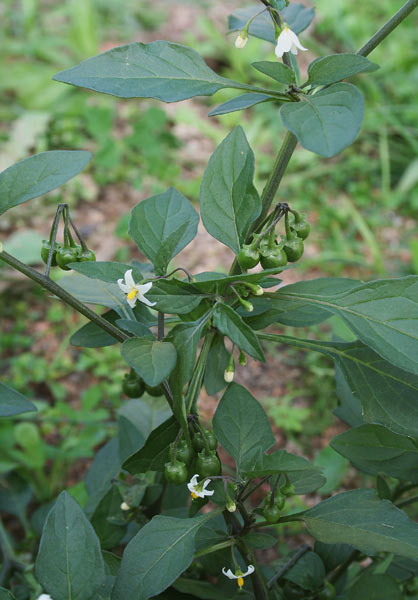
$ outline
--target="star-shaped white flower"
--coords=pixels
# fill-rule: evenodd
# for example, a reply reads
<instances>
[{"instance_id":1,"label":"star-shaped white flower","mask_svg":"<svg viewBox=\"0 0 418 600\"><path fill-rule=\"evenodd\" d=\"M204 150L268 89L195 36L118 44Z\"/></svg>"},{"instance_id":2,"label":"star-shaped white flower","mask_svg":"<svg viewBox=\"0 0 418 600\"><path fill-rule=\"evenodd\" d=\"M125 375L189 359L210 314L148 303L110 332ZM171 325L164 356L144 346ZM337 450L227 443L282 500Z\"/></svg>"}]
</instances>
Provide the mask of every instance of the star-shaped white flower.
<instances>
[{"instance_id":1,"label":"star-shaped white flower","mask_svg":"<svg viewBox=\"0 0 418 600\"><path fill-rule=\"evenodd\" d=\"M133 278L132 273L132 269L130 269L125 272L124 279L119 279L117 283L119 287L127 296L127 301L130 307L133 308L135 307L137 300L149 306L153 306L157 303L153 303L144 297L144 294L150 290L152 286L152 281L144 284L136 284Z\"/></svg>"},{"instance_id":2,"label":"star-shaped white flower","mask_svg":"<svg viewBox=\"0 0 418 600\"><path fill-rule=\"evenodd\" d=\"M37 600L52 600L51 596L47 594L41 594L38 598Z\"/></svg>"},{"instance_id":3,"label":"star-shaped white flower","mask_svg":"<svg viewBox=\"0 0 418 600\"><path fill-rule=\"evenodd\" d=\"M248 565L248 570L244 573L239 569L235 570L235 575L229 568L226 572L226 570L225 566L222 570L222 573L227 577L230 579L236 579L239 587L241 589L244 584L244 577L250 575L255 571L255 567L252 565Z\"/></svg>"},{"instance_id":4,"label":"star-shaped white flower","mask_svg":"<svg viewBox=\"0 0 418 600\"><path fill-rule=\"evenodd\" d=\"M206 496L212 496L215 492L206 489L207 485L210 483L210 479L207 479L199 483L198 484L198 479L199 475L195 474L191 479L187 486L191 494L193 499L199 498L203 498Z\"/></svg>"},{"instance_id":5,"label":"star-shaped white flower","mask_svg":"<svg viewBox=\"0 0 418 600\"><path fill-rule=\"evenodd\" d=\"M284 53L291 51L295 55L299 54L298 53L298 49L303 51L307 51L308 49L302 46L297 36L286 24L278 37L277 44L275 49L275 53L278 58L282 57Z\"/></svg>"}]
</instances>

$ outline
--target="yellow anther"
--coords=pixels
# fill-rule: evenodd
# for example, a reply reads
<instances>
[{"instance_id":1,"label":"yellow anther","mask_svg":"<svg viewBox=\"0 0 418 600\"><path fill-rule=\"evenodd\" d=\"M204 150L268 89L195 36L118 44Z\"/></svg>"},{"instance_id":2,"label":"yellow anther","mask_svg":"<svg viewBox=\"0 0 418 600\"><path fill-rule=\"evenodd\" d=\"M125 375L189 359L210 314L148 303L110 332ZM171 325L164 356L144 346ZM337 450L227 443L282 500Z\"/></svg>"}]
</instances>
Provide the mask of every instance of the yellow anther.
<instances>
[{"instance_id":1,"label":"yellow anther","mask_svg":"<svg viewBox=\"0 0 418 600\"><path fill-rule=\"evenodd\" d=\"M196 493L192 492L191 491L191 495L193 499L194 499L198 498L198 495Z\"/></svg>"},{"instance_id":2,"label":"yellow anther","mask_svg":"<svg viewBox=\"0 0 418 600\"><path fill-rule=\"evenodd\" d=\"M239 588L242 588L244 584L244 580L243 577L239 577L237 580L237 585L238 583Z\"/></svg>"},{"instance_id":3,"label":"yellow anther","mask_svg":"<svg viewBox=\"0 0 418 600\"><path fill-rule=\"evenodd\" d=\"M128 301L129 300L132 300L137 296L138 292L138 290L134 289L132 289L127 296Z\"/></svg>"}]
</instances>

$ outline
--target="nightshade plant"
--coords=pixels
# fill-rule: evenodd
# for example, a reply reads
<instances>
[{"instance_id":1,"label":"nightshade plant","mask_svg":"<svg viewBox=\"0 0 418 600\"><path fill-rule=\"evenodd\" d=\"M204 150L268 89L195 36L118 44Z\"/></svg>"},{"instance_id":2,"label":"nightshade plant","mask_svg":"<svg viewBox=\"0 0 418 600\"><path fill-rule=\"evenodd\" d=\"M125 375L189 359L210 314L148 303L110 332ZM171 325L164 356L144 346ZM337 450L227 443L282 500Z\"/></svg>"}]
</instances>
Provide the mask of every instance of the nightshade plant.
<instances>
[{"instance_id":1,"label":"nightshade plant","mask_svg":"<svg viewBox=\"0 0 418 600\"><path fill-rule=\"evenodd\" d=\"M118 343L129 369L122 387L129 399L119 412L118 435L99 450L85 480L88 496L84 509L64 490L46 516L34 569L21 576L29 588L14 588L13 572L21 567L9 543L3 542L3 563L1 600L49 594L53 600L229 599L234 598L319 600L326 598L418 598L418 527L401 508L418 500L410 491L418 486L418 276L366 282L340 278L322 278L279 287L276 275L300 259L310 227L291 199L278 203L276 193L297 143L327 158L345 149L358 135L363 115L363 96L356 86L342 80L378 69L367 57L418 5L418 0L410 0L358 51L319 57L309 65L307 81L301 81L295 50L309 42L295 38L311 24L313 10L282 0L261 0L260 5L240 9L230 16L230 29L238 32L237 48L255 36L277 45L271 61L256 62L251 66L273 80L263 88L229 80L214 73L194 49L170 42L134 43L107 51L55 76L54 80L125 98L154 98L169 103L230 88L245 92L211 111L216 116L273 101L287 130L270 176L260 196L253 183L254 157L242 127L234 128L211 156L201 184L200 213L206 231L237 255L228 275L170 270L170 261L196 237L199 215L188 200L174 188L140 202L131 212L129 234L150 263L97 262L82 240L78 249L71 234L78 231L66 205L59 206L50 236L41 249L48 268L45 277L2 250L0 258L87 317L91 321L71 337L72 345L96 348ZM269 421L259 402L243 387L234 382L235 361L244 366L248 357L264 362L263 339L325 354L335 361L339 406L336 412L349 428L331 441L331 446L375 482L377 487L341 492L304 511L297 510L291 497L311 493L325 484L322 472L309 461L276 447ZM84 151L53 151L31 157L0 173L0 213L57 187L82 170L92 157ZM304 328L322 322L336 314L357 337L356 342L320 341L263 332L272 323ZM283 524L302 523L315 541L267 564L258 551L274 546L283 533ZM57 224L62 217L65 223L64 246L73 259L63 265L75 272L56 284L47 275L55 263ZM0 384L0 415L8 417L36 409L32 403L7 385ZM203 385L209 395L221 395L212 423L202 424L197 403ZM101 317L86 305L95 303L108 309ZM228 453L234 460L234 468L219 461Z\"/></svg>"}]
</instances>

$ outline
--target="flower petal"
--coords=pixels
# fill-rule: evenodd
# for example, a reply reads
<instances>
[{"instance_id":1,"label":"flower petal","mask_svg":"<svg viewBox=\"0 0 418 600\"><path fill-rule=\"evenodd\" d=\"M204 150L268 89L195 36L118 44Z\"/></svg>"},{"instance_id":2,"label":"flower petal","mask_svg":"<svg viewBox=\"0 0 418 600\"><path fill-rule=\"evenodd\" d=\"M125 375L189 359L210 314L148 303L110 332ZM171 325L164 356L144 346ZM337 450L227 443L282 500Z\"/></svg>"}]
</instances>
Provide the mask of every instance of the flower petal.
<instances>
[{"instance_id":1,"label":"flower petal","mask_svg":"<svg viewBox=\"0 0 418 600\"><path fill-rule=\"evenodd\" d=\"M130 287L126 285L123 281L123 279L119 279L117 282L117 283L119 287L122 291L123 292L127 294L130 290Z\"/></svg>"},{"instance_id":2,"label":"flower petal","mask_svg":"<svg viewBox=\"0 0 418 600\"><path fill-rule=\"evenodd\" d=\"M157 303L156 302L152 302L147 299L140 293L139 295L138 293L138 298L140 301L148 306L152 307L153 306Z\"/></svg>"},{"instance_id":3,"label":"flower petal","mask_svg":"<svg viewBox=\"0 0 418 600\"><path fill-rule=\"evenodd\" d=\"M289 35L289 29L285 27L278 37L277 44L275 49L275 53L278 58L282 57L284 53L289 52L292 43L292 39Z\"/></svg>"},{"instance_id":4,"label":"flower petal","mask_svg":"<svg viewBox=\"0 0 418 600\"><path fill-rule=\"evenodd\" d=\"M151 283L153 282L146 282L148 283L135 285L136 289L142 294L144 294L148 292L151 288L153 284Z\"/></svg>"},{"instance_id":5,"label":"flower petal","mask_svg":"<svg viewBox=\"0 0 418 600\"><path fill-rule=\"evenodd\" d=\"M248 568L246 572L241 575L243 577L250 575L255 571L255 567L252 565L248 565Z\"/></svg>"},{"instance_id":6,"label":"flower petal","mask_svg":"<svg viewBox=\"0 0 418 600\"><path fill-rule=\"evenodd\" d=\"M132 275L132 269L130 269L125 272L125 279L126 285L130 287L131 288L136 286L135 282Z\"/></svg>"},{"instance_id":7,"label":"flower petal","mask_svg":"<svg viewBox=\"0 0 418 600\"><path fill-rule=\"evenodd\" d=\"M230 579L237 579L237 577L236 575L232 573L231 569L228 569L227 572L225 567L222 568L222 573L227 577Z\"/></svg>"},{"instance_id":8,"label":"flower petal","mask_svg":"<svg viewBox=\"0 0 418 600\"><path fill-rule=\"evenodd\" d=\"M133 308L135 307L138 297L136 295L134 298L130 299L127 296L127 301L130 307Z\"/></svg>"},{"instance_id":9,"label":"flower petal","mask_svg":"<svg viewBox=\"0 0 418 600\"><path fill-rule=\"evenodd\" d=\"M303 47L299 40L298 36L291 30L289 28L288 33L290 40L291 38L292 45L298 49L305 51L309 50L308 49ZM297 55L297 51L295 52L292 47L292 52Z\"/></svg>"}]
</instances>

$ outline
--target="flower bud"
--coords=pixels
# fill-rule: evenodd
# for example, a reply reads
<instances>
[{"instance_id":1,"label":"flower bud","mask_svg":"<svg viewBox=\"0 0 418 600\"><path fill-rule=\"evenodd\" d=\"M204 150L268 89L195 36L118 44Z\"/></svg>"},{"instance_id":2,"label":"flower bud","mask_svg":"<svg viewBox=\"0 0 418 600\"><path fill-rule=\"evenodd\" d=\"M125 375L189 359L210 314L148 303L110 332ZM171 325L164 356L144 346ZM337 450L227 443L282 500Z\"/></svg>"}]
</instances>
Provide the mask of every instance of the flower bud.
<instances>
[{"instance_id":1,"label":"flower bud","mask_svg":"<svg viewBox=\"0 0 418 600\"><path fill-rule=\"evenodd\" d=\"M240 366L245 366L247 363L247 359L245 355L241 350L240 352L238 361Z\"/></svg>"},{"instance_id":2,"label":"flower bud","mask_svg":"<svg viewBox=\"0 0 418 600\"><path fill-rule=\"evenodd\" d=\"M242 307L248 312L252 312L254 309L253 305L248 301L240 297L238 297L238 299Z\"/></svg>"},{"instance_id":3,"label":"flower bud","mask_svg":"<svg viewBox=\"0 0 418 600\"><path fill-rule=\"evenodd\" d=\"M129 511L131 508L126 502L122 502L122 504L120 506L121 510L125 511Z\"/></svg>"},{"instance_id":4,"label":"flower bud","mask_svg":"<svg viewBox=\"0 0 418 600\"><path fill-rule=\"evenodd\" d=\"M235 371L233 367L228 366L225 370L224 373L224 378L225 382L229 383L233 381Z\"/></svg>"},{"instance_id":5,"label":"flower bud","mask_svg":"<svg viewBox=\"0 0 418 600\"><path fill-rule=\"evenodd\" d=\"M248 32L244 29L238 36L235 41L235 47L239 49L240 49L244 48L248 41Z\"/></svg>"},{"instance_id":6,"label":"flower bud","mask_svg":"<svg viewBox=\"0 0 418 600\"><path fill-rule=\"evenodd\" d=\"M229 497L227 499L226 505L226 509L231 513L236 511L236 505L233 499Z\"/></svg>"},{"instance_id":7,"label":"flower bud","mask_svg":"<svg viewBox=\"0 0 418 600\"><path fill-rule=\"evenodd\" d=\"M249 282L243 282L245 286L247 286L255 296L260 296L264 294L264 290L260 285Z\"/></svg>"}]
</instances>

